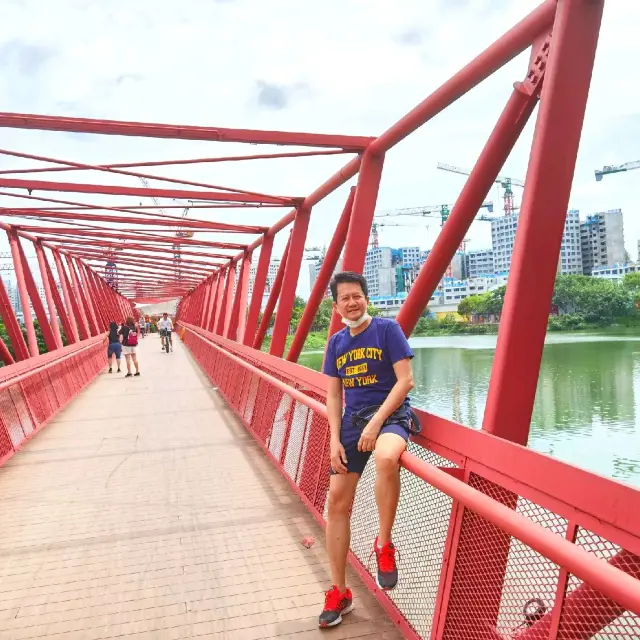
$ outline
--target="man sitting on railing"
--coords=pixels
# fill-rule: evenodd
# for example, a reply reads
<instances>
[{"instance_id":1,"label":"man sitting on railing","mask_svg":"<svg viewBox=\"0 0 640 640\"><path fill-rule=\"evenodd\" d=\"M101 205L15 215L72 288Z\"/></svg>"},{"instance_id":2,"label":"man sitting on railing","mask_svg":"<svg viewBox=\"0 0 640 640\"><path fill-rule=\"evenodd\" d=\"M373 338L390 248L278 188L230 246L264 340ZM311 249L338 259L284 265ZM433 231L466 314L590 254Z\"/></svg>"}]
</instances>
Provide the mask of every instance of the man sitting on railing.
<instances>
[{"instance_id":1,"label":"man sitting on railing","mask_svg":"<svg viewBox=\"0 0 640 640\"><path fill-rule=\"evenodd\" d=\"M341 623L342 615L353 610L352 593L346 586L346 564L350 543L350 511L359 479L371 455L375 451L376 475L375 492L379 515L380 529L374 545L378 568L377 583L383 590L391 590L397 585L398 575L391 535L400 493L399 459L406 448L412 424L412 418L407 395L414 385L410 360L414 356L399 325L392 319L368 316L368 285L362 275L352 272L341 272L332 277L330 286L335 308L347 326L329 339L323 372L330 377L327 398L327 410L331 436L330 445L331 469L326 536L333 586L326 594L325 605L319 619L320 627L330 627ZM345 400L344 414L342 410L343 389Z\"/></svg>"}]
</instances>

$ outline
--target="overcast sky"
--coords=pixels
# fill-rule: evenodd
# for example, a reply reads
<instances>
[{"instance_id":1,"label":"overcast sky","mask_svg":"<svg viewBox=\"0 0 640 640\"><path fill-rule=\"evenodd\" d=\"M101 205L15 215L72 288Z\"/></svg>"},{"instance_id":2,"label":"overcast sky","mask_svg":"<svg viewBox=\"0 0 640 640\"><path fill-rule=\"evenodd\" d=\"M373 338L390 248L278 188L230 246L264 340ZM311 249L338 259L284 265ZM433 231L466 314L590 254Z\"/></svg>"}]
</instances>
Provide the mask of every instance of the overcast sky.
<instances>
[{"instance_id":1,"label":"overcast sky","mask_svg":"<svg viewBox=\"0 0 640 640\"><path fill-rule=\"evenodd\" d=\"M0 111L229 127L372 135L378 135L539 3L533 0L329 0L313 3L296 0L117 0L2 0L0 7ZM596 184L593 170L604 165L640 160L640 91L633 75L634 64L640 57L640 4L635 0L608 0L570 205L585 214L617 207L623 208L627 250L635 260L640 232L640 171L611 176ZM525 53L389 153L379 196L379 210L454 202L465 178L436 170L438 161L471 168L515 82L523 77L529 56ZM268 152L268 147L100 136L2 129L0 147L94 164L113 162ZM347 161L344 156L163 169L159 173L281 195L305 196ZM348 184L314 208L307 246L322 245L329 241L348 190ZM380 244L431 246L440 225L435 220L418 222L414 227L382 227ZM501 173L524 180L533 126L529 126ZM271 224L285 211L267 209L240 213L247 224ZM476 222L471 230L469 249L490 247L489 223ZM138 185L134 179L93 173L92 181ZM34 166L33 162L0 156L1 168ZM308 292L308 270L302 269L299 293ZM0 196L1 205L25 206L25 202ZM229 212L218 219L239 221L240 212ZM87 180L89 175L67 173L64 179ZM502 206L496 188L491 195L498 212ZM413 220L399 217L393 221L407 225ZM42 179L54 179L55 174L39 174ZM275 251L282 251L283 233Z\"/></svg>"}]
</instances>

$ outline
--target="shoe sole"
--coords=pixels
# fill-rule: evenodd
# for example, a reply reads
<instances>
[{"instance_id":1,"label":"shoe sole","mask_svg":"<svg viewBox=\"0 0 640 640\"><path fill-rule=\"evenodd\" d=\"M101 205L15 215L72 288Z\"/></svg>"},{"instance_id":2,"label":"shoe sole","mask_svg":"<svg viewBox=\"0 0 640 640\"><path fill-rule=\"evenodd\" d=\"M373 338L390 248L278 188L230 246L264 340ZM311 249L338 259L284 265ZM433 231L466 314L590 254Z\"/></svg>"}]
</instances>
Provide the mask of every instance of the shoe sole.
<instances>
[{"instance_id":1,"label":"shoe sole","mask_svg":"<svg viewBox=\"0 0 640 640\"><path fill-rule=\"evenodd\" d=\"M338 625L342 622L342 616L346 615L354 610L354 605L353 603L343 610L338 618L334 621L323 625L319 625L320 628L329 628L334 627Z\"/></svg>"}]
</instances>

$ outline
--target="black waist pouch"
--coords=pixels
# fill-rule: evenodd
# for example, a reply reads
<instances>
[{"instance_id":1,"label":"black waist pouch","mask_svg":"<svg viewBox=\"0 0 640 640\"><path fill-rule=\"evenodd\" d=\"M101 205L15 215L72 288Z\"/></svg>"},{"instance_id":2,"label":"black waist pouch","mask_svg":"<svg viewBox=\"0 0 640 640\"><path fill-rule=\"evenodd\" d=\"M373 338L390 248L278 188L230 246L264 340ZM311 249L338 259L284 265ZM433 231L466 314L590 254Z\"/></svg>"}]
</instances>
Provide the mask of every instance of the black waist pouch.
<instances>
[{"instance_id":1,"label":"black waist pouch","mask_svg":"<svg viewBox=\"0 0 640 640\"><path fill-rule=\"evenodd\" d=\"M421 431L421 423L416 413L410 408L403 405L391 414L383 423L383 427L392 424L398 424L406 427L412 435L418 435ZM372 405L364 408L352 414L351 417L352 424L360 429L364 429L369 422L379 409L381 405Z\"/></svg>"}]
</instances>

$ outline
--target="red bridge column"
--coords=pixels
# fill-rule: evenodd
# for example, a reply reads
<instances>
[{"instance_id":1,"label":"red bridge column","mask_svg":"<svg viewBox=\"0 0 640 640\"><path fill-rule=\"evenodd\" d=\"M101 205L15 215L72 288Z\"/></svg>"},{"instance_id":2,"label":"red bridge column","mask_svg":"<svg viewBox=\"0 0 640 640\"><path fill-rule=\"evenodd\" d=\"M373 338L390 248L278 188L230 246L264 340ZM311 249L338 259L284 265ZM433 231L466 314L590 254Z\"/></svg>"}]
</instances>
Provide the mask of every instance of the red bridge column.
<instances>
[{"instance_id":1,"label":"red bridge column","mask_svg":"<svg viewBox=\"0 0 640 640\"><path fill-rule=\"evenodd\" d=\"M244 345L252 345L255 339L259 316L268 276L268 270L271 259L273 244L273 236L265 235L260 250L260 254L253 287L252 297L245 327L245 331L243 341Z\"/></svg>"},{"instance_id":2,"label":"red bridge column","mask_svg":"<svg viewBox=\"0 0 640 640\"><path fill-rule=\"evenodd\" d=\"M358 178L357 188L346 240L343 259L343 271L363 272L375 210L384 161L384 154L378 155L373 154L370 150L365 150ZM335 310L332 317L328 333L329 337L338 331L341 325L341 319Z\"/></svg>"},{"instance_id":3,"label":"red bridge column","mask_svg":"<svg viewBox=\"0 0 640 640\"><path fill-rule=\"evenodd\" d=\"M0 316L5 326L10 342L15 354L15 359L19 361L27 359L30 357L29 351L6 290L4 283L0 277ZM5 364L11 364L11 362L6 362L6 353L4 354Z\"/></svg>"},{"instance_id":4,"label":"red bridge column","mask_svg":"<svg viewBox=\"0 0 640 640\"><path fill-rule=\"evenodd\" d=\"M71 331L71 336L67 335L69 342L77 342L81 339L78 326L77 311L74 306L69 284L61 257L58 251L54 250L52 252L56 266L56 268L62 291L67 312Z\"/></svg>"},{"instance_id":5,"label":"red bridge column","mask_svg":"<svg viewBox=\"0 0 640 640\"><path fill-rule=\"evenodd\" d=\"M65 259L69 272L71 284L70 288L73 292L71 299L72 304L78 325L80 337L83 341L91 336L84 305L82 299L77 277L73 268L73 264L69 256L65 254Z\"/></svg>"},{"instance_id":6,"label":"red bridge column","mask_svg":"<svg viewBox=\"0 0 640 640\"><path fill-rule=\"evenodd\" d=\"M49 276L49 268L42 244L38 242L34 244L39 265L40 273L49 312L50 324L53 332L56 348L62 348L63 344L59 325L57 317L56 308Z\"/></svg>"},{"instance_id":7,"label":"red bridge column","mask_svg":"<svg viewBox=\"0 0 640 640\"><path fill-rule=\"evenodd\" d=\"M558 261L597 44L604 0L559 0L552 42L519 219L513 255L482 427L485 431L523 445L527 442Z\"/></svg>"},{"instance_id":8,"label":"red bridge column","mask_svg":"<svg viewBox=\"0 0 640 640\"><path fill-rule=\"evenodd\" d=\"M287 339L300 269L304 255L304 249L312 208L302 205L298 208L290 239L288 254L278 305L278 312L274 325L271 344L269 353L279 357L283 357Z\"/></svg>"},{"instance_id":9,"label":"red bridge column","mask_svg":"<svg viewBox=\"0 0 640 640\"><path fill-rule=\"evenodd\" d=\"M245 252L242 262L237 289L235 294L229 329L225 337L242 342L244 331L246 315L246 310L251 263L252 252Z\"/></svg>"},{"instance_id":10,"label":"red bridge column","mask_svg":"<svg viewBox=\"0 0 640 640\"><path fill-rule=\"evenodd\" d=\"M31 312L30 303L23 267L20 250L19 240L15 231L8 231L7 233L13 260L18 289L24 320L27 336L27 340L30 356L33 357L39 355L39 351Z\"/></svg>"},{"instance_id":11,"label":"red bridge column","mask_svg":"<svg viewBox=\"0 0 640 640\"><path fill-rule=\"evenodd\" d=\"M349 227L355 195L356 188L352 187L328 248L324 257L321 269L317 277L287 356L288 361L297 362L320 305L324 297L331 278L345 243Z\"/></svg>"}]
</instances>

